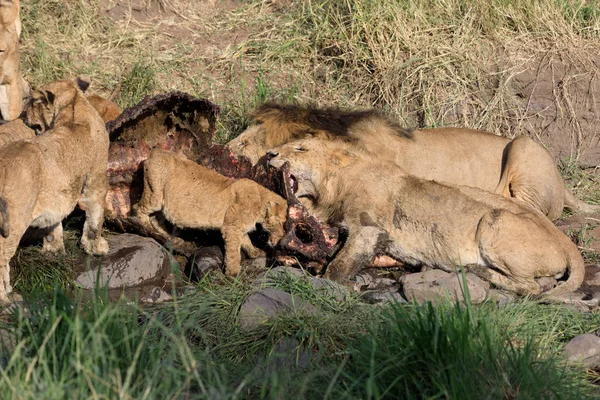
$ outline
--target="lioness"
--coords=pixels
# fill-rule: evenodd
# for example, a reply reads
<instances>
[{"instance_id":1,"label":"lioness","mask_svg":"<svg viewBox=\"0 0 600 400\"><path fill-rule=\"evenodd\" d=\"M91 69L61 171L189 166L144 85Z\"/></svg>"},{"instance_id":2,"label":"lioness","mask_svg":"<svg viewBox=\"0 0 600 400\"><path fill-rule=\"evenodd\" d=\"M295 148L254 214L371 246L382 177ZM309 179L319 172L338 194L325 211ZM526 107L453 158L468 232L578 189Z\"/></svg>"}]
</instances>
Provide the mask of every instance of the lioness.
<instances>
[{"instance_id":1,"label":"lioness","mask_svg":"<svg viewBox=\"0 0 600 400\"><path fill-rule=\"evenodd\" d=\"M274 246L284 235L283 225L287 217L287 202L281 197L249 179L231 180L180 155L156 148L144 163L144 187L141 201L133 206L133 211L143 225L154 228L169 237L168 233L161 227L149 218L151 213L162 211L167 220L179 227L199 229L220 229L225 243L225 273L232 277L239 273L241 258L240 250L244 249L250 257L257 258L261 252L252 245L248 233L255 230L257 224L261 224L264 230L270 233L269 244Z\"/></svg>"},{"instance_id":2,"label":"lioness","mask_svg":"<svg viewBox=\"0 0 600 400\"><path fill-rule=\"evenodd\" d=\"M254 115L256 123L227 144L235 155L249 157L254 163L269 149L293 141L308 137L316 137L323 140L339 140L354 146L354 150L373 160L386 160L396 163L409 174L425 179L457 185L476 187L487 191L522 200L554 220L559 218L564 207L583 212L600 212L600 206L587 204L577 199L567 190L551 156L545 149L527 137L519 137L513 140L476 130L452 128L441 128L410 131L402 128L385 116L373 110L352 112L345 112L335 109L322 109L307 107L268 104L259 108Z\"/></svg>"},{"instance_id":3,"label":"lioness","mask_svg":"<svg viewBox=\"0 0 600 400\"><path fill-rule=\"evenodd\" d=\"M21 30L20 11L20 2L17 0L0 0L0 111L4 119L13 120L19 117L23 108L22 99L24 93L25 85L20 72L19 59L19 41Z\"/></svg>"},{"instance_id":4,"label":"lioness","mask_svg":"<svg viewBox=\"0 0 600 400\"><path fill-rule=\"evenodd\" d=\"M13 27L16 33L18 38L20 38L22 28L21 24L20 15L20 0L0 0L0 26L7 27Z\"/></svg>"},{"instance_id":5,"label":"lioness","mask_svg":"<svg viewBox=\"0 0 600 400\"><path fill-rule=\"evenodd\" d=\"M452 272L457 266L464 266L499 287L521 294L538 294L542 291L535 278L546 276L562 276L567 269L570 276L565 283L545 292L549 296L575 291L584 279L584 262L575 245L538 211L516 201L474 188L450 186L410 176L395 164L388 162L377 163L342 144L314 139L306 139L282 146L268 155L270 166L281 167L286 161L291 164L290 171L297 184L297 196L311 199L319 216L331 223L345 225L349 230L349 236L343 248L327 268L325 277L343 281L353 276L376 256L385 255L408 264L431 266Z\"/></svg>"},{"instance_id":6,"label":"lioness","mask_svg":"<svg viewBox=\"0 0 600 400\"><path fill-rule=\"evenodd\" d=\"M104 209L104 201L107 191L108 136L104 123L72 81L58 81L44 86L33 92L31 102L27 105L24 118L26 123L39 129L48 130L45 134L34 138L12 142L0 148L0 244L0 302L6 302L12 290L9 278L9 261L14 254L23 234L28 227L49 228L51 232L44 239L43 250L55 252L64 250L62 221L74 208L81 194L86 208L86 219L81 240L84 250L89 253L104 254L108 251L108 244L101 234Z\"/></svg>"}]
</instances>

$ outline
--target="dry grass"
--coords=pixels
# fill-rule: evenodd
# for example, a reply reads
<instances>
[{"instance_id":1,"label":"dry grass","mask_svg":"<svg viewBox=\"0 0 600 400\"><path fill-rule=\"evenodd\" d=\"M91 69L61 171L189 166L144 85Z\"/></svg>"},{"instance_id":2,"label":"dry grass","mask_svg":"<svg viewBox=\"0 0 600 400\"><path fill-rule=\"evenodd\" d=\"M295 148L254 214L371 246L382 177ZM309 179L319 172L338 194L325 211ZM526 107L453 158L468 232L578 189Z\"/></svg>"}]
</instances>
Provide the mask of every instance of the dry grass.
<instances>
[{"instance_id":1,"label":"dry grass","mask_svg":"<svg viewBox=\"0 0 600 400\"><path fill-rule=\"evenodd\" d=\"M223 107L217 140L223 143L246 128L248 112L265 99L351 107L378 107L398 117L406 126L421 127L452 125L483 129L510 137L526 133L543 143L549 142L539 125L548 119L548 101L556 110L556 123L562 123L558 135L568 135L566 142L572 145L560 155L577 161L583 150L598 144L593 121L598 112L595 95L600 94L596 60L600 50L600 13L597 0L585 2L558 0L502 0L384 1L354 0L344 2L321 0L288 1L134 0L33 0L23 3L22 63L26 77L34 86L58 78L85 73L94 79L93 89L107 97L120 87L116 100L123 107L137 103L145 95L179 89L209 99ZM514 80L529 68L538 67L536 74L551 74L565 62L575 67L563 81L553 81L545 104L516 91ZM599 200L597 185L583 195L588 199ZM598 92L583 93L582 81Z\"/></svg>"},{"instance_id":2,"label":"dry grass","mask_svg":"<svg viewBox=\"0 0 600 400\"><path fill-rule=\"evenodd\" d=\"M260 101L259 79L269 84L268 98L346 106L380 107L394 114L409 126L432 126L455 124L484 129L510 136L523 133L529 112L511 91L511 79L536 60L574 57L585 63L599 52L600 20L595 1L585 3L557 0L533 2L522 0L471 1L455 0L410 2L355 0L345 2L323 1L266 2L262 1L230 2L167 0L104 1L94 0L33 0L23 4L24 16L23 60L27 77L34 85L54 78L86 72L96 80L95 88L106 95L120 82L130 79L140 64L152 78L152 84L141 87L151 93L179 89L208 98L226 107L232 118L237 120ZM133 103L139 96L126 93L117 99L123 106ZM568 112L568 100L557 98ZM231 129L240 130L244 124L234 123Z\"/></svg>"}]
</instances>

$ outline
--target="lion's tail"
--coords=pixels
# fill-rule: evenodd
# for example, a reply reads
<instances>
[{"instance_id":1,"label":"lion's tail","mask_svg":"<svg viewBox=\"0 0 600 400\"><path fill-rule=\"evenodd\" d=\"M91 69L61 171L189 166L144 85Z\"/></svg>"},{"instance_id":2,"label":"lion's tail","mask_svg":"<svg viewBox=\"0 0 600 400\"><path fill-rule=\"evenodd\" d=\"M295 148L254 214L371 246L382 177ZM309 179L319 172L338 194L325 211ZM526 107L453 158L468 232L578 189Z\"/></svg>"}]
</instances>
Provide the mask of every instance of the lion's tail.
<instances>
[{"instance_id":1,"label":"lion's tail","mask_svg":"<svg viewBox=\"0 0 600 400\"><path fill-rule=\"evenodd\" d=\"M600 213L600 205L589 204L576 198L571 192L571 191L565 188L565 207L570 209L575 212L592 213Z\"/></svg>"},{"instance_id":2,"label":"lion's tail","mask_svg":"<svg viewBox=\"0 0 600 400\"><path fill-rule=\"evenodd\" d=\"M566 237L565 238L570 244L567 256L567 269L569 273L569 276L566 282L561 285L555 287L542 294L542 298L548 298L573 292L579 288L583 282L585 275L585 263L577 247Z\"/></svg>"},{"instance_id":3,"label":"lion's tail","mask_svg":"<svg viewBox=\"0 0 600 400\"><path fill-rule=\"evenodd\" d=\"M9 237L10 225L9 212L8 205L4 198L0 197L0 215L1 219L0 226L0 234L5 238Z\"/></svg>"}]
</instances>

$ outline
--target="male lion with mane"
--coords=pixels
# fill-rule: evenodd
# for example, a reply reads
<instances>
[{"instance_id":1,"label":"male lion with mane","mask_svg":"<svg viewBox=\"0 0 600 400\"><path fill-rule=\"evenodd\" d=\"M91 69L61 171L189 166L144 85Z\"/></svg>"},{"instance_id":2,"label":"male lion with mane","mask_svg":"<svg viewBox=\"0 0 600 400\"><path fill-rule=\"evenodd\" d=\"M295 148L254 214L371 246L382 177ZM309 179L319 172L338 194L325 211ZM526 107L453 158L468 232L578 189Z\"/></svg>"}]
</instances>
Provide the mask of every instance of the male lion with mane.
<instances>
[{"instance_id":1,"label":"male lion with mane","mask_svg":"<svg viewBox=\"0 0 600 400\"><path fill-rule=\"evenodd\" d=\"M408 264L434 267L453 272L457 266L463 266L498 287L524 295L542 293L535 278L548 276L560 278L568 269L568 281L544 293L548 297L575 291L584 279L584 262L575 245L539 212L512 199L503 197L474 188L450 186L408 175L399 166L387 161L377 162L363 156L352 147L336 142L326 142L316 139L306 139L279 147L267 155L269 166L280 167L286 162L290 162L290 172L297 185L296 197L310 199L317 215L331 224L348 227L348 237L344 247L327 267L325 278L341 281L351 278L376 257L383 255Z\"/></svg>"},{"instance_id":2,"label":"male lion with mane","mask_svg":"<svg viewBox=\"0 0 600 400\"><path fill-rule=\"evenodd\" d=\"M0 148L0 262L0 302L7 302L12 289L9 277L9 262L16 250L21 238L29 226L46 229L51 232L44 237L43 251L51 252L64 251L62 221L75 207L81 195L85 206L86 215L81 242L83 248L87 253L104 254L108 252L108 244L101 234L104 215L104 203L108 187L107 177L108 151L109 142L104 123L74 83L70 81L59 81L42 86L33 92L31 100L25 110L24 122L35 130L46 133L35 138L13 141Z\"/></svg>"},{"instance_id":3,"label":"male lion with mane","mask_svg":"<svg viewBox=\"0 0 600 400\"><path fill-rule=\"evenodd\" d=\"M406 173L425 179L457 185L471 186L508 197L514 197L539 210L551 220L559 219L564 207L581 212L600 212L600 206L587 204L575 198L565 185L549 152L528 137L518 137L513 140L476 130L453 128L441 128L411 131L400 127L389 118L374 110L346 112L335 109L323 109L290 105L267 104L257 109L254 116L256 123L227 144L235 155L248 157L254 164L268 150L283 144L304 138L313 137L326 141L342 141L350 145L368 159L390 161L399 165Z\"/></svg>"},{"instance_id":4,"label":"male lion with mane","mask_svg":"<svg viewBox=\"0 0 600 400\"><path fill-rule=\"evenodd\" d=\"M185 158L185 156L155 148L144 162L144 187L141 201L132 207L141 224L151 230L160 232L166 238L176 243L177 238L173 238L158 224L149 217L152 213L161 211L168 221L179 227L198 229L220 229L225 243L225 271L227 276L235 276L240 272L241 248L252 258L260 257L261 251L253 246L248 235L259 223L265 231L269 233L269 245L274 246L284 235L284 224L287 218L287 204L286 200L255 182L248 179L233 180Z\"/></svg>"}]
</instances>

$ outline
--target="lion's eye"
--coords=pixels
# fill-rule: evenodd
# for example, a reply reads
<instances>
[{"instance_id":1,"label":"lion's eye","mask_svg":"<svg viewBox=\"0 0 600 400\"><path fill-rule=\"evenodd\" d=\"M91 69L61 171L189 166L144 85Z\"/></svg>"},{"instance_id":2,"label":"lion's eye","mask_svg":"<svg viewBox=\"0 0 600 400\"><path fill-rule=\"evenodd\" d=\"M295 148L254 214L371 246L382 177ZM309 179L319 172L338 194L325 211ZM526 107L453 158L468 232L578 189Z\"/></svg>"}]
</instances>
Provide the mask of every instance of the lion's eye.
<instances>
[{"instance_id":1,"label":"lion's eye","mask_svg":"<svg viewBox=\"0 0 600 400\"><path fill-rule=\"evenodd\" d=\"M301 147L295 147L295 151L298 152L304 152L308 151L308 149Z\"/></svg>"}]
</instances>

